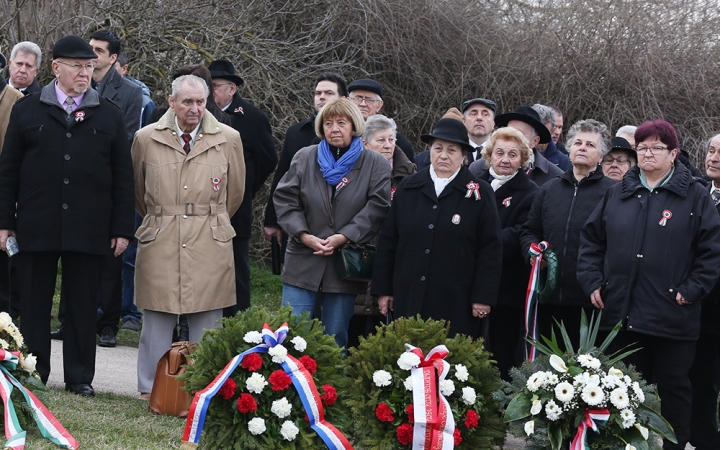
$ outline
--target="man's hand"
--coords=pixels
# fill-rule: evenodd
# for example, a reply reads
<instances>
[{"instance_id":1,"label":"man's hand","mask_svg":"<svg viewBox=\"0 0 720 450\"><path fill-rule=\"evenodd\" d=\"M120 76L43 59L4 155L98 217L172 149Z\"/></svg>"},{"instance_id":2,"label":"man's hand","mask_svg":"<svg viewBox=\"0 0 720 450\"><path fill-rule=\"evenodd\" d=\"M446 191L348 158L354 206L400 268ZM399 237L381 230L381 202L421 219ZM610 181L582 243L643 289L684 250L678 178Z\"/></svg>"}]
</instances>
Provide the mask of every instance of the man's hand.
<instances>
[{"instance_id":1,"label":"man's hand","mask_svg":"<svg viewBox=\"0 0 720 450\"><path fill-rule=\"evenodd\" d=\"M378 298L378 302L380 311L383 315L387 315L388 311L389 310L394 311L393 306L394 301L394 297L392 296L381 296Z\"/></svg>"},{"instance_id":2,"label":"man's hand","mask_svg":"<svg viewBox=\"0 0 720 450\"><path fill-rule=\"evenodd\" d=\"M590 297L592 305L596 308L600 309L604 309L604 304L600 294L601 288L598 288L592 293Z\"/></svg>"},{"instance_id":3,"label":"man's hand","mask_svg":"<svg viewBox=\"0 0 720 450\"><path fill-rule=\"evenodd\" d=\"M280 241L281 243L282 236L282 232L280 228L272 227L264 227L263 230L263 236L266 241L271 242L272 240L272 236L276 236L279 243Z\"/></svg>"},{"instance_id":4,"label":"man's hand","mask_svg":"<svg viewBox=\"0 0 720 450\"><path fill-rule=\"evenodd\" d=\"M114 256L117 257L121 255L126 249L130 241L121 237L117 238L112 238L110 247L115 249Z\"/></svg>"},{"instance_id":5,"label":"man's hand","mask_svg":"<svg viewBox=\"0 0 720 450\"><path fill-rule=\"evenodd\" d=\"M479 303L472 303L472 313L474 317L482 318L486 318L489 314L491 311L491 306L485 304Z\"/></svg>"},{"instance_id":6,"label":"man's hand","mask_svg":"<svg viewBox=\"0 0 720 450\"><path fill-rule=\"evenodd\" d=\"M684 298L680 292L677 292L676 297L676 302L681 306L689 305L691 302ZM0 245L2 245L2 243L1 238L2 240L1 234L0 237Z\"/></svg>"},{"instance_id":7,"label":"man's hand","mask_svg":"<svg viewBox=\"0 0 720 450\"><path fill-rule=\"evenodd\" d=\"M7 240L9 236L16 236L16 235L14 230L0 230L0 249L4 251L6 251L6 246Z\"/></svg>"}]
</instances>

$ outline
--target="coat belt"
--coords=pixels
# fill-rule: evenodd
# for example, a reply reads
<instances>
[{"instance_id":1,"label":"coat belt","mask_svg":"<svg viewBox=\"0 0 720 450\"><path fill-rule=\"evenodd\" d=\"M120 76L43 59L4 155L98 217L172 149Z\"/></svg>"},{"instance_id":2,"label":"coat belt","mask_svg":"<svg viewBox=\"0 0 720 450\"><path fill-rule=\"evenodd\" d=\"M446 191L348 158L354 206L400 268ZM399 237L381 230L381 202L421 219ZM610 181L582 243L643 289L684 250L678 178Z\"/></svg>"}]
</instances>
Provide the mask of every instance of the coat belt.
<instances>
[{"instance_id":1,"label":"coat belt","mask_svg":"<svg viewBox=\"0 0 720 450\"><path fill-rule=\"evenodd\" d=\"M168 216L181 215L196 216L215 215L227 213L227 209L225 204L197 204L190 202L183 205L173 205L151 206L147 206L147 214L158 216Z\"/></svg>"}]
</instances>

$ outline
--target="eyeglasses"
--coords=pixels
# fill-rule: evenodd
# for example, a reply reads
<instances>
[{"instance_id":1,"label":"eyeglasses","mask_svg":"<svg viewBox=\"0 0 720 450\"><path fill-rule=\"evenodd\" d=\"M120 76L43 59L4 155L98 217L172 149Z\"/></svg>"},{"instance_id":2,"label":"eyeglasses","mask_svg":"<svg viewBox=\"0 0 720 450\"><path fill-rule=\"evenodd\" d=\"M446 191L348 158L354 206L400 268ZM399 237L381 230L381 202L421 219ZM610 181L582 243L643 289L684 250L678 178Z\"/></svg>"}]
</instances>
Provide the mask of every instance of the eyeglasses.
<instances>
[{"instance_id":1,"label":"eyeglasses","mask_svg":"<svg viewBox=\"0 0 720 450\"><path fill-rule=\"evenodd\" d=\"M617 157L613 157L609 155L606 155L603 159L603 163L608 164L613 164L611 163L616 162L619 164L625 164L629 163L630 159L627 157L623 156Z\"/></svg>"},{"instance_id":2,"label":"eyeglasses","mask_svg":"<svg viewBox=\"0 0 720 450\"><path fill-rule=\"evenodd\" d=\"M74 71L79 72L83 69L85 69L88 71L93 71L95 66L95 63L79 64L80 63L70 64L63 61L55 60L60 64L61 64L65 65L69 67Z\"/></svg>"},{"instance_id":3,"label":"eyeglasses","mask_svg":"<svg viewBox=\"0 0 720 450\"><path fill-rule=\"evenodd\" d=\"M226 83L212 83L212 85L214 89L218 89L223 86L234 84L235 83L228 82Z\"/></svg>"},{"instance_id":4,"label":"eyeglasses","mask_svg":"<svg viewBox=\"0 0 720 450\"><path fill-rule=\"evenodd\" d=\"M363 100L367 105L371 105L375 103L380 101L381 100L374 99L367 97L359 97L355 96L357 97L351 97L350 99L355 103L359 105L363 103Z\"/></svg>"},{"instance_id":5,"label":"eyeglasses","mask_svg":"<svg viewBox=\"0 0 720 450\"><path fill-rule=\"evenodd\" d=\"M669 148L667 147L658 146L650 147L641 146L637 146L636 150L638 154L643 154L647 152L648 150L654 155L659 155L662 151L669 150Z\"/></svg>"}]
</instances>

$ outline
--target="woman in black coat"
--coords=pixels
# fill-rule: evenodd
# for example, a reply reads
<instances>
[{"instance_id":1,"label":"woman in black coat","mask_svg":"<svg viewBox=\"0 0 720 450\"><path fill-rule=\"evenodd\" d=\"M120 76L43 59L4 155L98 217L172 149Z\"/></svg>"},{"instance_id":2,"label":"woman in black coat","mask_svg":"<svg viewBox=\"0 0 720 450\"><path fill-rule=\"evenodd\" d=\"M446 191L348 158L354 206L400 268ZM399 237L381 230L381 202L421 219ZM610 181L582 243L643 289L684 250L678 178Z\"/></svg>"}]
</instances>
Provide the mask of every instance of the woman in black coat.
<instances>
[{"instance_id":1,"label":"woman in black coat","mask_svg":"<svg viewBox=\"0 0 720 450\"><path fill-rule=\"evenodd\" d=\"M507 379L510 368L520 365L523 359L524 307L530 269L521 252L520 239L521 226L525 223L538 187L526 174L524 170L532 152L526 139L519 131L513 128L506 127L495 130L484 153L489 169L480 175L480 179L489 183L495 192L495 201L499 216L503 249L502 266L502 273L497 304L489 321L489 331L485 345L492 352L503 377Z\"/></svg>"},{"instance_id":2,"label":"woman in black coat","mask_svg":"<svg viewBox=\"0 0 720 450\"><path fill-rule=\"evenodd\" d=\"M373 276L371 293L379 296L379 304L382 314L393 309L397 316L409 317L419 314L424 318L450 320L450 335L463 334L475 337L479 331L480 319L487 316L496 303L501 269L502 245L498 215L494 202L494 193L487 183L476 179L462 163L466 153L471 150L464 125L456 119L441 119L431 134L424 135L420 138L430 145L431 166L403 180L395 192L390 211L381 230Z\"/></svg>"},{"instance_id":3,"label":"woman in black coat","mask_svg":"<svg viewBox=\"0 0 720 450\"><path fill-rule=\"evenodd\" d=\"M573 167L561 176L542 185L535 198L521 237L523 252L526 259L531 244L547 241L558 257L558 283L553 295L538 306L537 316L539 335L549 337L556 320L564 323L574 348L578 348L580 327L581 309L585 309L589 316L592 308L589 298L582 291L576 277L577 254L580 241L580 229L614 181L604 176L599 164L611 148L610 135L605 125L592 119L576 122L568 133L570 157Z\"/></svg>"},{"instance_id":4,"label":"woman in black coat","mask_svg":"<svg viewBox=\"0 0 720 450\"><path fill-rule=\"evenodd\" d=\"M674 428L678 444L664 442L664 449L684 449L691 433L691 403L692 393L689 375L701 326L701 300L711 292L720 274L720 218L706 186L694 179L690 172L678 159L678 139L674 128L667 122L658 120L642 124L636 131L638 165L627 172L622 181L609 190L588 220L583 230L578 262L578 279L593 305L603 311L601 329L607 331L622 321L623 327L609 349L610 353L635 343L640 350L625 358L626 364L633 364L650 383L656 383L662 403L662 414Z\"/></svg>"}]
</instances>

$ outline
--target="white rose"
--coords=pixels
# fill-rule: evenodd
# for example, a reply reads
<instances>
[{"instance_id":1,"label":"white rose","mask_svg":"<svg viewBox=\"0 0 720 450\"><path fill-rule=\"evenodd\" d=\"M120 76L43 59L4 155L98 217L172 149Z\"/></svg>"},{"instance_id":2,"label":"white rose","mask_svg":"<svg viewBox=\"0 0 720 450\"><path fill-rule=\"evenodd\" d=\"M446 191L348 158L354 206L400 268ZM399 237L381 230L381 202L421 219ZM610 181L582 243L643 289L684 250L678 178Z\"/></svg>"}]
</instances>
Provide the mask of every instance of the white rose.
<instances>
[{"instance_id":1,"label":"white rose","mask_svg":"<svg viewBox=\"0 0 720 450\"><path fill-rule=\"evenodd\" d=\"M534 400L530 411L532 415L537 415L542 409L542 401L540 400Z\"/></svg>"},{"instance_id":2,"label":"white rose","mask_svg":"<svg viewBox=\"0 0 720 450\"><path fill-rule=\"evenodd\" d=\"M530 420L532 421L525 422L527 423L524 426L524 430L528 436L529 436L534 433L534 421Z\"/></svg>"},{"instance_id":3,"label":"white rose","mask_svg":"<svg viewBox=\"0 0 720 450\"><path fill-rule=\"evenodd\" d=\"M33 373L35 371L37 362L37 358L31 353L24 359L22 366L23 370L29 373Z\"/></svg>"},{"instance_id":4,"label":"white rose","mask_svg":"<svg viewBox=\"0 0 720 450\"><path fill-rule=\"evenodd\" d=\"M264 419L255 417L248 422L248 429L253 435L257 435L261 434L266 431L266 428Z\"/></svg>"},{"instance_id":5,"label":"white rose","mask_svg":"<svg viewBox=\"0 0 720 450\"><path fill-rule=\"evenodd\" d=\"M550 358L549 361L551 365L557 372L564 373L568 370L566 365L563 359L557 355L553 354Z\"/></svg>"},{"instance_id":6,"label":"white rose","mask_svg":"<svg viewBox=\"0 0 720 450\"><path fill-rule=\"evenodd\" d=\"M468 379L468 371L466 367L462 364L458 364L454 366L456 371L455 374L455 378L462 382L466 382Z\"/></svg>"},{"instance_id":7,"label":"white rose","mask_svg":"<svg viewBox=\"0 0 720 450\"><path fill-rule=\"evenodd\" d=\"M404 384L404 388L405 386L406 390L411 391L413 390L412 378L413 377L409 376L405 379Z\"/></svg>"},{"instance_id":8,"label":"white rose","mask_svg":"<svg viewBox=\"0 0 720 450\"><path fill-rule=\"evenodd\" d=\"M647 440L649 436L649 432L648 429L640 424L636 423L634 426L638 429L645 440Z\"/></svg>"},{"instance_id":9,"label":"white rose","mask_svg":"<svg viewBox=\"0 0 720 450\"><path fill-rule=\"evenodd\" d=\"M283 345L279 344L269 349L268 354L272 357L272 361L279 364L284 362L287 354L287 349Z\"/></svg>"},{"instance_id":10,"label":"white rose","mask_svg":"<svg viewBox=\"0 0 720 450\"><path fill-rule=\"evenodd\" d=\"M304 352L305 351L307 347L307 343L305 339L299 336L295 336L290 342L294 344L294 346L295 350L299 352Z\"/></svg>"},{"instance_id":11,"label":"white rose","mask_svg":"<svg viewBox=\"0 0 720 450\"><path fill-rule=\"evenodd\" d=\"M398 366L403 370L409 370L419 365L421 361L419 357L415 353L406 352L401 355L397 361Z\"/></svg>"},{"instance_id":12,"label":"white rose","mask_svg":"<svg viewBox=\"0 0 720 450\"><path fill-rule=\"evenodd\" d=\"M442 395L447 396L451 395L454 392L455 388L454 383L450 380L444 380L439 383L439 388Z\"/></svg>"},{"instance_id":13,"label":"white rose","mask_svg":"<svg viewBox=\"0 0 720 450\"><path fill-rule=\"evenodd\" d=\"M280 418L284 418L290 415L292 409L292 405L288 402L287 398L284 397L280 399L273 401L271 408L271 412L278 416Z\"/></svg>"},{"instance_id":14,"label":"white rose","mask_svg":"<svg viewBox=\"0 0 720 450\"><path fill-rule=\"evenodd\" d=\"M243 338L245 342L250 343L259 344L263 342L262 335L260 332L256 331L250 331L245 334Z\"/></svg>"},{"instance_id":15,"label":"white rose","mask_svg":"<svg viewBox=\"0 0 720 450\"><path fill-rule=\"evenodd\" d=\"M251 375L246 381L246 387L249 392L259 394L263 391L264 387L268 385L267 381L265 380L264 376L256 372Z\"/></svg>"},{"instance_id":16,"label":"white rose","mask_svg":"<svg viewBox=\"0 0 720 450\"><path fill-rule=\"evenodd\" d=\"M392 377L390 373L384 370L376 370L373 375L373 381L377 387L390 386Z\"/></svg>"},{"instance_id":17,"label":"white rose","mask_svg":"<svg viewBox=\"0 0 720 450\"><path fill-rule=\"evenodd\" d=\"M285 421L282 425L280 431L282 436L288 441L293 441L297 435L299 431L298 427L294 423L290 421Z\"/></svg>"},{"instance_id":18,"label":"white rose","mask_svg":"<svg viewBox=\"0 0 720 450\"><path fill-rule=\"evenodd\" d=\"M473 387L465 387L463 388L462 389L462 399L465 404L469 405L473 405L476 401L476 393Z\"/></svg>"}]
</instances>

